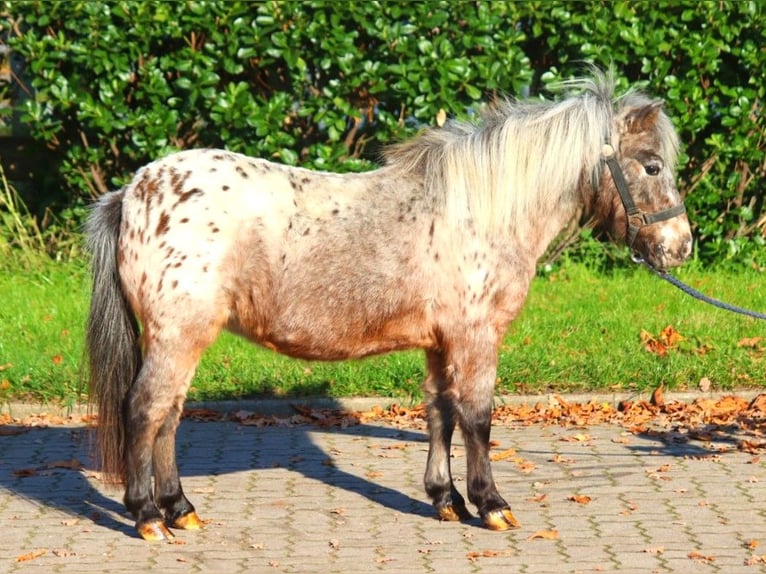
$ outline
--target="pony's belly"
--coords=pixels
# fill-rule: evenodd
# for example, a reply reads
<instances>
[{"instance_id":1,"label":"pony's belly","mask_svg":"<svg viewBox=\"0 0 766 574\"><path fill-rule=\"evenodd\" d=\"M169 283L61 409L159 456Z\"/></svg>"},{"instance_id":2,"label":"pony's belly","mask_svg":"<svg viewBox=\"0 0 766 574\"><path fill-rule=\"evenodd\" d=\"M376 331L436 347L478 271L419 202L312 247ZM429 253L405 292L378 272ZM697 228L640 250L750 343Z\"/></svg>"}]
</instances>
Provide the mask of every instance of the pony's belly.
<instances>
[{"instance_id":1,"label":"pony's belly","mask_svg":"<svg viewBox=\"0 0 766 574\"><path fill-rule=\"evenodd\" d=\"M316 324L310 329L298 329L287 332L272 332L262 337L251 337L258 343L277 352L296 358L311 360L325 360L330 361L351 359L386 353L394 351L418 348L434 348L436 339L417 321L402 322L398 321L376 329L349 330L347 325L336 328L317 328Z\"/></svg>"}]
</instances>

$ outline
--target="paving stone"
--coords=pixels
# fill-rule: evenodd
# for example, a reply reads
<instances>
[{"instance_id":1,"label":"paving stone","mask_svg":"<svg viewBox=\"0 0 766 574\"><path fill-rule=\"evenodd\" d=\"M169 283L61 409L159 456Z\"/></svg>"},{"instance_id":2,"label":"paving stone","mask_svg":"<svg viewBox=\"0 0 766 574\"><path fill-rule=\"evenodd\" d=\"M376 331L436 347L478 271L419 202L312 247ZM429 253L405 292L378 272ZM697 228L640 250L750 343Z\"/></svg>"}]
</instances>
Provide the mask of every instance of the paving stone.
<instances>
[{"instance_id":1,"label":"paving stone","mask_svg":"<svg viewBox=\"0 0 766 574\"><path fill-rule=\"evenodd\" d=\"M766 553L766 463L739 450L713 454L703 443L668 444L612 426L571 429L535 426L494 426L493 437L501 449L514 448L518 459L493 462L494 477L522 525L517 531L499 533L483 530L477 518L464 524L438 522L421 486L427 451L424 432L375 423L345 429L252 427L231 423L207 423L184 420L179 431L179 463L185 490L208 525L200 532L177 532L175 543L148 543L138 539L121 503L122 491L106 488L95 478L86 431L80 427L53 427L0 438L0 573L132 573L148 570L231 573L246 572L466 572L501 571L526 573L593 572L647 573L720 572L766 573L766 562L757 559ZM459 489L465 490L465 456L458 439L452 461ZM535 539L536 532L556 530L556 540ZM76 458L85 467L74 471L62 463ZM579 503L569 498L575 495L588 496ZM519 459L535 465L525 469Z\"/></svg>"}]
</instances>

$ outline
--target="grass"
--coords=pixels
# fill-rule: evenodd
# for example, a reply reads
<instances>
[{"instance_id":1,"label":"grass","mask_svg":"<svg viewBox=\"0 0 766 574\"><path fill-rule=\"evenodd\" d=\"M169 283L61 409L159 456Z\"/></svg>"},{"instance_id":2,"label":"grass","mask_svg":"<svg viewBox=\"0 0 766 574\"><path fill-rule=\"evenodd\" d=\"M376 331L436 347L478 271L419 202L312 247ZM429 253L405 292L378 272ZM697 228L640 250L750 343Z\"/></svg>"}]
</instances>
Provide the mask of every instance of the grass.
<instances>
[{"instance_id":1,"label":"grass","mask_svg":"<svg viewBox=\"0 0 766 574\"><path fill-rule=\"evenodd\" d=\"M502 347L498 375L498 392L516 393L591 391L643 391L662 385L677 390L696 388L702 378L708 378L717 390L761 386L766 333L763 323L713 308L695 300L642 269L624 269L603 275L578 265L570 265L534 280L526 308L509 330ZM7 263L0 275L0 401L21 400L73 404L86 398L83 371L83 331L88 305L88 271L82 263L50 263L20 266ZM423 353L415 351L340 363L303 362L283 357L225 333L206 353L195 377L189 398L199 400L233 399L246 397L349 396L380 396L418 400L423 372ZM757 272L705 271L689 265L675 274L706 294L758 310L766 310L766 290L759 288L764 278ZM661 356L646 350L642 337L657 337L669 324L684 338Z\"/></svg>"}]
</instances>

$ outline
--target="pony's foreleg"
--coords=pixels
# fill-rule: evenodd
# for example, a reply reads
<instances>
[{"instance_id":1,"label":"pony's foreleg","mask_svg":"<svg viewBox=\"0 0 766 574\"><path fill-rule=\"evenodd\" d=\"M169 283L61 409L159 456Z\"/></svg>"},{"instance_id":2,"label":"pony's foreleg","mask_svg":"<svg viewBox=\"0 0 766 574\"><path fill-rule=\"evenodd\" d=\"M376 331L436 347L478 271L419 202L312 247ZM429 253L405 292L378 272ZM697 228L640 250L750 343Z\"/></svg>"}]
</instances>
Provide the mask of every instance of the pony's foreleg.
<instances>
[{"instance_id":1,"label":"pony's foreleg","mask_svg":"<svg viewBox=\"0 0 766 574\"><path fill-rule=\"evenodd\" d=\"M444 376L444 364L442 355L435 352L428 352L428 374L425 385L425 390L428 396L427 411L428 415L429 447L426 470L424 480L426 492L430 497L441 519L451 521L466 520L473 517L467 509L464 499L454 486L450 466L450 452L451 442L456 423L454 401L453 397L445 393Z\"/></svg>"},{"instance_id":2,"label":"pony's foreleg","mask_svg":"<svg viewBox=\"0 0 766 574\"><path fill-rule=\"evenodd\" d=\"M489 456L492 406L497 366L497 346L487 342L483 344L463 349L455 356L451 357L455 389L459 397L456 408L457 419L462 431L466 448L467 464L467 488L469 501L476 505L483 523L492 530L505 530L521 526L512 513L509 505L498 492L492 474Z\"/></svg>"},{"instance_id":3,"label":"pony's foreleg","mask_svg":"<svg viewBox=\"0 0 766 574\"><path fill-rule=\"evenodd\" d=\"M180 358L174 354L148 351L141 371L125 400L124 409L126 444L125 450L126 486L124 503L136 520L136 529L140 536L147 540L162 540L174 538L166 524L165 513L170 513L168 522L172 525L191 528L200 523L192 506L183 494L175 461L175 432L180 414L180 407L198 359L198 355ZM154 475L156 486L153 491L151 482Z\"/></svg>"}]
</instances>

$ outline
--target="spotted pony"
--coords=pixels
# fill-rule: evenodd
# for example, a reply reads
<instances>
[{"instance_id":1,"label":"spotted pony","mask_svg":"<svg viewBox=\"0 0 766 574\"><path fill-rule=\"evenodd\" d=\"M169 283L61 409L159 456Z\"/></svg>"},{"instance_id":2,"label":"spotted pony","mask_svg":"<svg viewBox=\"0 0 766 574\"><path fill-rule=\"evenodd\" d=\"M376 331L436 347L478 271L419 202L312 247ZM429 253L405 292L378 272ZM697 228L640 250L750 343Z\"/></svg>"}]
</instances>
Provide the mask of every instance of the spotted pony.
<instances>
[{"instance_id":1,"label":"spotted pony","mask_svg":"<svg viewBox=\"0 0 766 574\"><path fill-rule=\"evenodd\" d=\"M103 195L89 216L87 230L93 270L92 300L87 331L91 398L99 416L98 436L104 473L125 486L124 500L140 536L149 540L171 538L171 528L198 529L202 523L183 491L175 459L175 435L189 386L201 355L224 328L278 352L301 359L342 360L416 347L425 352L429 445L424 482L439 518L462 521L472 515L453 481L449 452L455 426L463 432L467 457L467 496L488 528L501 531L519 525L494 483L489 460L490 422L499 346L508 326L521 310L540 255L573 216L583 211L622 241L632 224L631 250L660 270L680 264L691 252L690 227L673 179L679 140L660 103L634 91L615 98L610 76L594 71L593 77L569 82L567 95L555 102L501 101L487 106L475 122L450 122L388 149L382 167L365 173L338 174L291 167L218 149L184 150L144 166L123 189ZM623 205L605 157L606 149L641 214L672 211L670 216L636 223Z\"/></svg>"}]
</instances>

